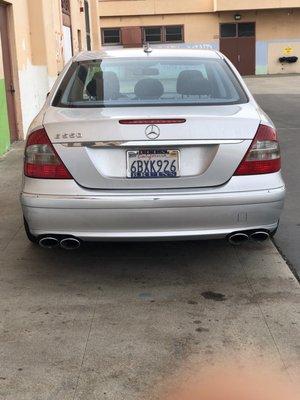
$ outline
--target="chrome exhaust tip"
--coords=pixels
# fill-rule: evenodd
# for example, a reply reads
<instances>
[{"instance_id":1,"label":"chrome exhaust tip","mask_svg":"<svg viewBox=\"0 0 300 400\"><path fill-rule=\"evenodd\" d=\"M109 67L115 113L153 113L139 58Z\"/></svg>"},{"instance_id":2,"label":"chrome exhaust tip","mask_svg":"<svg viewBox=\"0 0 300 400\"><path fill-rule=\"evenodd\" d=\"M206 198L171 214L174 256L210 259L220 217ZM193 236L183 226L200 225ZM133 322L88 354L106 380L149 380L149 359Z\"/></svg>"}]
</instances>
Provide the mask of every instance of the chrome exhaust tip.
<instances>
[{"instance_id":1,"label":"chrome exhaust tip","mask_svg":"<svg viewBox=\"0 0 300 400\"><path fill-rule=\"evenodd\" d=\"M250 236L251 239L257 242L263 242L269 239L270 234L264 231L257 231L253 233Z\"/></svg>"},{"instance_id":2,"label":"chrome exhaust tip","mask_svg":"<svg viewBox=\"0 0 300 400\"><path fill-rule=\"evenodd\" d=\"M52 249L59 246L59 242L57 238L51 236L48 236L41 238L38 243L43 248L48 249Z\"/></svg>"},{"instance_id":3,"label":"chrome exhaust tip","mask_svg":"<svg viewBox=\"0 0 300 400\"><path fill-rule=\"evenodd\" d=\"M78 239L70 237L71 238L66 238L61 240L60 243L61 248L65 249L66 250L73 250L77 249L81 246L81 242Z\"/></svg>"},{"instance_id":4,"label":"chrome exhaust tip","mask_svg":"<svg viewBox=\"0 0 300 400\"><path fill-rule=\"evenodd\" d=\"M249 236L245 233L235 233L231 235L230 235L228 239L229 243L233 245L239 245L243 243L248 241L249 240Z\"/></svg>"}]
</instances>

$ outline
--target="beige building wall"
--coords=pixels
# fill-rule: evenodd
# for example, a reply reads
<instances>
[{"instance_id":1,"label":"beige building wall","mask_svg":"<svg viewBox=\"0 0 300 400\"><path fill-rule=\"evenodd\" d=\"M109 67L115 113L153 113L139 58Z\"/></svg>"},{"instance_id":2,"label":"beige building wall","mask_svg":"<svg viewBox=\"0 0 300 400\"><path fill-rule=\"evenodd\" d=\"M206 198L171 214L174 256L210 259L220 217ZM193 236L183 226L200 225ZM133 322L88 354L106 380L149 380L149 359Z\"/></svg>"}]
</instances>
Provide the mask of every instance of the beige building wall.
<instances>
[{"instance_id":1,"label":"beige building wall","mask_svg":"<svg viewBox=\"0 0 300 400\"><path fill-rule=\"evenodd\" d=\"M187 0L183 1L169 0L99 0L99 15L104 17L113 15L118 16L148 15L163 14L189 13L212 12L214 8L214 4L213 0Z\"/></svg>"},{"instance_id":2,"label":"beige building wall","mask_svg":"<svg viewBox=\"0 0 300 400\"><path fill-rule=\"evenodd\" d=\"M85 14L79 10L85 5L83 0L71 0L71 10L72 32L73 46L73 50L75 54L82 50L86 50L86 39L85 18ZM99 1L95 0L89 0L89 7L90 23L91 27L92 49L100 49L100 41L99 18L98 19L99 14L98 5ZM78 38L78 29L81 33L81 47L80 49Z\"/></svg>"},{"instance_id":3,"label":"beige building wall","mask_svg":"<svg viewBox=\"0 0 300 400\"><path fill-rule=\"evenodd\" d=\"M143 26L168 25L184 25L184 38L186 43L194 43L205 42L209 43L215 40L218 34L218 17L211 13L204 13L202 14L184 14L162 15L148 16L148 15L128 17L127 16L121 17L114 17L100 18L101 24L100 22L101 28L110 27Z\"/></svg>"},{"instance_id":4,"label":"beige building wall","mask_svg":"<svg viewBox=\"0 0 300 400\"><path fill-rule=\"evenodd\" d=\"M190 1L180 2L173 2L173 7L170 6L170 2L161 0L99 0L100 24L101 28L112 27L170 25L184 25L184 43L160 45L170 47L210 47L219 50L219 29L220 23L235 22L234 15L239 12L241 18L240 22L256 22L256 74L300 72L300 0L281 0L252 1L252 5L247 0L209 1L203 2L193 1L194 8ZM299 56L299 60L296 64L280 63L278 58L289 55ZM186 5L186 11L182 11L182 4ZM214 12L216 9L221 10L231 10ZM252 7L257 7L253 10L247 10ZM297 8L283 8L288 6Z\"/></svg>"},{"instance_id":5,"label":"beige building wall","mask_svg":"<svg viewBox=\"0 0 300 400\"><path fill-rule=\"evenodd\" d=\"M300 73L300 8L294 9L279 9L267 10L245 11L240 13L242 16L242 22L256 22L256 74L293 73ZM296 64L279 63L279 58L285 56L298 56L299 60ZM233 17L232 12L219 13L219 22L233 22Z\"/></svg>"},{"instance_id":6,"label":"beige building wall","mask_svg":"<svg viewBox=\"0 0 300 400\"><path fill-rule=\"evenodd\" d=\"M184 25L184 42L177 45L168 44L168 46L195 47L204 46L219 49L219 24L223 22L234 22L234 13L239 12L242 17L241 22L251 21L256 23L256 73L273 73L300 72L300 61L295 64L281 64L278 60L280 56L293 55L300 57L300 0L265 0L264 2L256 0L186 0L182 2L171 0L88 0L90 12L91 40L92 49L99 49L101 45L100 27L116 27L162 25ZM20 138L24 136L30 123L43 104L47 93L64 65L63 22L61 7L61 0L6 0L4 4L9 4L9 24L15 93L17 121ZM86 30L84 8L84 0L70 0L71 10L72 48L74 54L86 48ZM0 55L0 71L3 76L1 59Z\"/></svg>"},{"instance_id":7,"label":"beige building wall","mask_svg":"<svg viewBox=\"0 0 300 400\"><path fill-rule=\"evenodd\" d=\"M14 77L16 108L18 113L17 118L20 138L24 137L31 121L38 112L43 104L47 94L56 79L58 74L64 68L63 25L63 20L60 0L7 0L5 4L9 4L9 19ZM78 30L81 34L81 42L82 50L86 49L86 38L85 15L82 11L84 0L70 0L71 9L72 45L73 53L76 54L79 50ZM98 0L88 0L90 11L91 39L92 49L98 49L100 45L100 35L98 11Z\"/></svg>"},{"instance_id":8,"label":"beige building wall","mask_svg":"<svg viewBox=\"0 0 300 400\"><path fill-rule=\"evenodd\" d=\"M274 10L260 10L240 12L242 18L240 22L256 22L256 40L273 40L285 38L300 38L300 8L297 9L289 10L276 9ZM234 22L234 13L230 12L218 13L218 22ZM299 0L299 8L300 6L300 0Z\"/></svg>"},{"instance_id":9,"label":"beige building wall","mask_svg":"<svg viewBox=\"0 0 300 400\"><path fill-rule=\"evenodd\" d=\"M100 49L101 45L101 38L99 24L99 1L95 0L91 0L89 4L90 4L90 11L91 25L92 41L92 45L93 49Z\"/></svg>"},{"instance_id":10,"label":"beige building wall","mask_svg":"<svg viewBox=\"0 0 300 400\"><path fill-rule=\"evenodd\" d=\"M248 10L277 9L288 9L295 8L299 7L299 0L237 0L214 0L214 11L231 11L235 10L236 11Z\"/></svg>"},{"instance_id":11,"label":"beige building wall","mask_svg":"<svg viewBox=\"0 0 300 400\"><path fill-rule=\"evenodd\" d=\"M194 13L200 13L224 11L236 11L240 12L246 10L282 9L289 9L299 7L299 0L187 0L183 1L171 0L99 0L99 12L102 17L114 15L119 16L148 15L163 14L172 14L183 13L187 14Z\"/></svg>"}]
</instances>

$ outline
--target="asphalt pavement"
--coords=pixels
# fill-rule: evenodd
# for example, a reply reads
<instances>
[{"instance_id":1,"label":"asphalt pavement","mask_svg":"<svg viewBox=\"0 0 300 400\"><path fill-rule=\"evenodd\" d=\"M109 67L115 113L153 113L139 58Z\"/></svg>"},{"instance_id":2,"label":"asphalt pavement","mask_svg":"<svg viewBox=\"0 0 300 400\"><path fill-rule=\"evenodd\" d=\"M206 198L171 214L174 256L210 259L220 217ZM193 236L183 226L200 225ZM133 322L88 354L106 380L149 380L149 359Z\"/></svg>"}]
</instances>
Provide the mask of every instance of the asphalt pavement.
<instances>
[{"instance_id":1,"label":"asphalt pavement","mask_svg":"<svg viewBox=\"0 0 300 400\"><path fill-rule=\"evenodd\" d=\"M274 240L283 255L299 279L300 275L300 75L290 75L288 76L279 76L257 77L246 78L245 81L259 104L267 114L271 117L277 128L279 135L282 154L282 171L286 186L287 192L285 206L281 219L279 228Z\"/></svg>"}]
</instances>

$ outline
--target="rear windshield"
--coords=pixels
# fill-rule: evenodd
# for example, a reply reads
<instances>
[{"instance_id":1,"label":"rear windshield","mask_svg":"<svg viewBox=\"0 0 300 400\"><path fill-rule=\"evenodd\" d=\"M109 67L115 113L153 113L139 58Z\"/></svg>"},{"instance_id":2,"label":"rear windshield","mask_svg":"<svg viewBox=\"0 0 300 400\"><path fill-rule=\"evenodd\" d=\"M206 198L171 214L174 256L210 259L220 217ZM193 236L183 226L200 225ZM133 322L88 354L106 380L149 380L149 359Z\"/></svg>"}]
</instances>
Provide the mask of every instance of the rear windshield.
<instances>
[{"instance_id":1,"label":"rear windshield","mask_svg":"<svg viewBox=\"0 0 300 400\"><path fill-rule=\"evenodd\" d=\"M75 107L79 108L92 107L149 106L170 105L219 105L244 103L248 101L247 97L236 77L226 63L220 59L198 58L150 58L106 59L73 63L64 78L51 105L59 107Z\"/></svg>"}]
</instances>

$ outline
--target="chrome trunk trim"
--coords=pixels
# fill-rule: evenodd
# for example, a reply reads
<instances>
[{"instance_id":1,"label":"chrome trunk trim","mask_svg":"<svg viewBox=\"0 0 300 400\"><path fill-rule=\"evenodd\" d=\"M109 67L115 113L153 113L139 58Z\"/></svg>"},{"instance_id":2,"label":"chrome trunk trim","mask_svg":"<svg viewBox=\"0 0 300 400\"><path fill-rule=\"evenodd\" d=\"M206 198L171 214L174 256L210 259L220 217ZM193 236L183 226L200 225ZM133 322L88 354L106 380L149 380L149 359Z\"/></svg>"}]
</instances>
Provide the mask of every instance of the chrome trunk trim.
<instances>
[{"instance_id":1,"label":"chrome trunk trim","mask_svg":"<svg viewBox=\"0 0 300 400\"><path fill-rule=\"evenodd\" d=\"M243 142L245 140L233 139L214 139L210 140L154 140L128 141L97 141L89 142L85 141L77 142L53 142L54 145L58 144L62 145L66 147L78 147L101 148L128 147L141 147L174 146L184 146L207 145L213 145L234 144L238 144Z\"/></svg>"}]
</instances>

